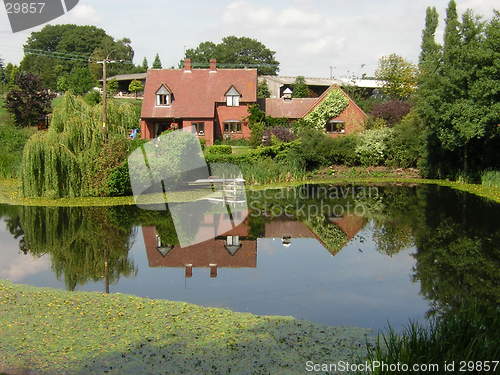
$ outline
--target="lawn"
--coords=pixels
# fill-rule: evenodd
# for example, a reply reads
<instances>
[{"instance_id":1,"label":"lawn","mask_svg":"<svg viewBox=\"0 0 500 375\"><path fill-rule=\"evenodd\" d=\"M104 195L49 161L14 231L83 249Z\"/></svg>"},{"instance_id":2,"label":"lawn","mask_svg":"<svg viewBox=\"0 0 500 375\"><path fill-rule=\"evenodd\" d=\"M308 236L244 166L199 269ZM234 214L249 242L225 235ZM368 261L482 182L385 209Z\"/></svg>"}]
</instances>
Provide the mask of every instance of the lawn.
<instances>
[{"instance_id":1,"label":"lawn","mask_svg":"<svg viewBox=\"0 0 500 375\"><path fill-rule=\"evenodd\" d=\"M331 362L342 360L355 361L365 355L365 345L369 329L329 327L287 317L259 316L247 313L237 313L226 309L205 307L179 302L146 299L127 295L64 291L31 287L0 280L0 372L26 367L40 374L165 374L303 374L306 361Z\"/></svg>"},{"instance_id":2,"label":"lawn","mask_svg":"<svg viewBox=\"0 0 500 375\"><path fill-rule=\"evenodd\" d=\"M0 97L0 126L3 125L10 125L12 124L12 120L10 115L7 111L4 105L5 101L5 100L1 95Z\"/></svg>"}]
</instances>

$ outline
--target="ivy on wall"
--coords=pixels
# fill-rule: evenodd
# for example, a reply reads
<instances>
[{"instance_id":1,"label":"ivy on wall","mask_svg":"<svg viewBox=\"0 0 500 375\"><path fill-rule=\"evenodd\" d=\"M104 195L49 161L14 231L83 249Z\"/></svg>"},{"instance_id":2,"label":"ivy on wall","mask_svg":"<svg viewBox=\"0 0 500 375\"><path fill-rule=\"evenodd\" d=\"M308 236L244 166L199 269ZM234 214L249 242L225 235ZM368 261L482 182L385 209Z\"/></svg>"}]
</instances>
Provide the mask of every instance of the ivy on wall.
<instances>
[{"instance_id":1,"label":"ivy on wall","mask_svg":"<svg viewBox=\"0 0 500 375\"><path fill-rule=\"evenodd\" d=\"M348 105L349 101L339 88L331 91L321 103L314 108L312 112L311 112L303 118L308 124L310 126L318 130L324 130L324 127L327 121L341 114L345 109Z\"/></svg>"}]
</instances>

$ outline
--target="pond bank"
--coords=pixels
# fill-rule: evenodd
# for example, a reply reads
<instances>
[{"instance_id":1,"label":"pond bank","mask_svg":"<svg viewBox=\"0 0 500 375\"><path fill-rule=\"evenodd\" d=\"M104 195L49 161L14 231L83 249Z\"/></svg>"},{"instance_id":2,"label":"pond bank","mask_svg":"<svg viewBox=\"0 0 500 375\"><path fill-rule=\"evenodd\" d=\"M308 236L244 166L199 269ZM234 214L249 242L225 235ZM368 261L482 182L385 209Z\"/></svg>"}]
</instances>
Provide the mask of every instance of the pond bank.
<instances>
[{"instance_id":1,"label":"pond bank","mask_svg":"<svg viewBox=\"0 0 500 375\"><path fill-rule=\"evenodd\" d=\"M45 288L30 287L0 280L0 373L13 369L22 370L29 369L38 374L69 374L92 373L125 374L193 373L214 374L254 374L259 369L262 373L283 374L303 374L306 361L325 362L352 361L365 356L366 337L371 331L361 328L328 327L287 317L261 316L218 308L209 308L186 303L142 298L120 294L107 295L93 292L69 292Z\"/></svg>"},{"instance_id":2,"label":"pond bank","mask_svg":"<svg viewBox=\"0 0 500 375\"><path fill-rule=\"evenodd\" d=\"M445 186L489 199L500 204L500 189L476 184L469 184L445 180L399 177L336 177L314 176L306 180L294 181L286 183L256 185L252 185L245 187L249 190L256 190L296 186L304 184L331 184L344 185L357 184L364 185L399 184L432 184L441 186ZM19 181L14 179L0 179L0 204L32 206L65 207L104 207L126 205L135 205L133 196L123 197L102 197L68 198L53 199L43 198L25 198L21 197L18 190L20 185ZM194 195L190 191L187 196L181 193L179 195L179 202L185 198L192 199ZM152 194L149 198L151 203L157 202L158 198Z\"/></svg>"}]
</instances>

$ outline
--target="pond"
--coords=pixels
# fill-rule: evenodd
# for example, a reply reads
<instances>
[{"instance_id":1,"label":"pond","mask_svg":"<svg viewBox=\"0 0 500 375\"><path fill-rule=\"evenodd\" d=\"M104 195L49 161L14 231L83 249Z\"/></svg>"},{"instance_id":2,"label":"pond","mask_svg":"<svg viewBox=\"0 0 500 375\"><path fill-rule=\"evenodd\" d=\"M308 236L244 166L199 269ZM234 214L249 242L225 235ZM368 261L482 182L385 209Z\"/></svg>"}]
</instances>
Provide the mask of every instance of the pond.
<instances>
[{"instance_id":1,"label":"pond","mask_svg":"<svg viewBox=\"0 0 500 375\"><path fill-rule=\"evenodd\" d=\"M384 329L388 323L399 329L412 320L424 321L429 315L460 308L469 303L496 304L499 298L500 230L500 205L469 194L438 186L354 186L308 185L294 188L247 192L249 215L236 227L224 234L184 248L180 247L170 212L142 209L134 206L66 208L0 206L0 279L37 286L76 290L126 293L146 297L184 301L207 306L224 307L237 311L271 315L288 315L324 324ZM210 220L218 219L214 213Z\"/></svg>"}]
</instances>

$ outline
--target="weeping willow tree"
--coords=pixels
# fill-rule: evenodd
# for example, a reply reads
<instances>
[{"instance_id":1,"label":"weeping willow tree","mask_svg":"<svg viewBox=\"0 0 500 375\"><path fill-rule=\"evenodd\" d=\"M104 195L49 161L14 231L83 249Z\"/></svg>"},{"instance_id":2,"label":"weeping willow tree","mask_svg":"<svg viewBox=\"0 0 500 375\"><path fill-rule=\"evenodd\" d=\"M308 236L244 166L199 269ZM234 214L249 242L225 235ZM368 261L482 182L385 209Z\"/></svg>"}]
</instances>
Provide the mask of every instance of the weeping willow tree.
<instances>
[{"instance_id":1,"label":"weeping willow tree","mask_svg":"<svg viewBox=\"0 0 500 375\"><path fill-rule=\"evenodd\" d=\"M102 109L101 105L90 106L81 99L68 92L55 107L48 132L34 134L27 143L24 149L22 165L22 192L25 197L45 197L49 198L91 196L98 162L103 159L103 150L110 152L119 148L107 147L110 143L117 142L126 143L128 130L138 125L138 116L133 104L121 104L111 101L108 107L108 123L106 127L102 126L101 115ZM111 168L115 166L108 163L102 163L101 168ZM118 159L122 159L126 155L119 155Z\"/></svg>"}]
</instances>

